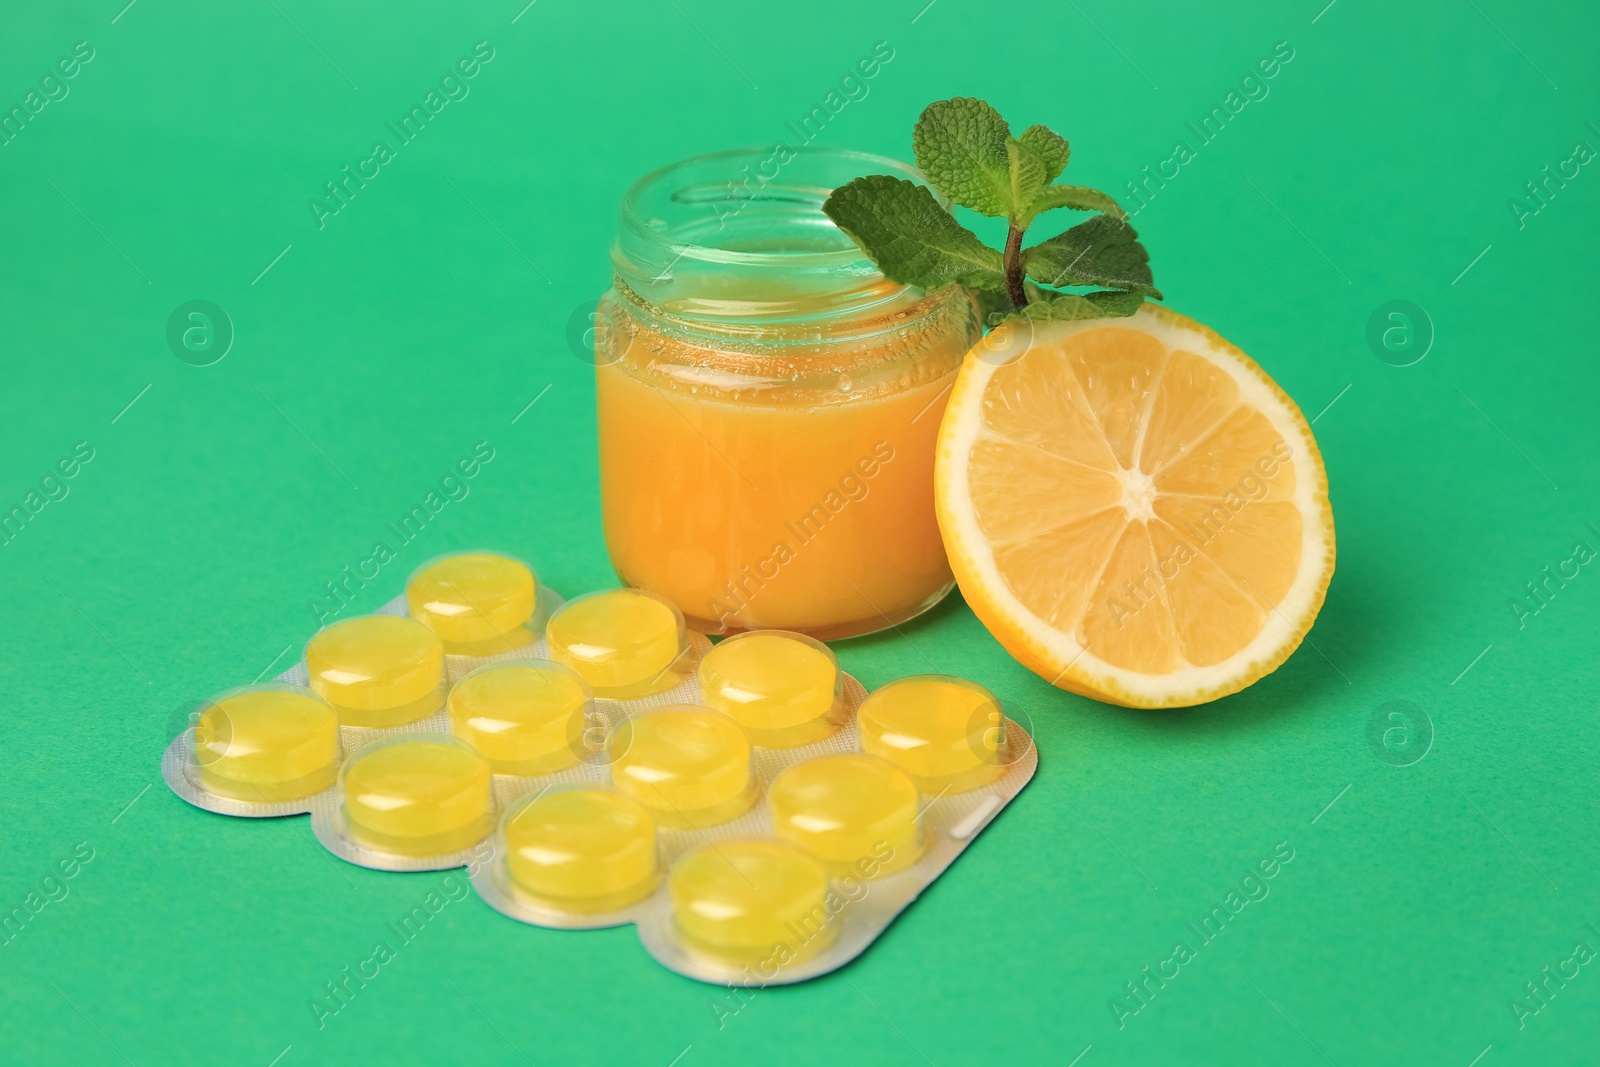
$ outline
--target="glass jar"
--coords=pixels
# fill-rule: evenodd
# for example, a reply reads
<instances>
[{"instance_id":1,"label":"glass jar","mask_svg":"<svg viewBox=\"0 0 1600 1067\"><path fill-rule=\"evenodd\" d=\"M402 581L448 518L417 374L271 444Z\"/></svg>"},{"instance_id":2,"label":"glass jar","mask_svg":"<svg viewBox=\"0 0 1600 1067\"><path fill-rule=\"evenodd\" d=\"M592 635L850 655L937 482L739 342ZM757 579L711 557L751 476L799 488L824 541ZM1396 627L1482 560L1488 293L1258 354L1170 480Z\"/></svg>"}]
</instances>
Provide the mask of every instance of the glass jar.
<instances>
[{"instance_id":1,"label":"glass jar","mask_svg":"<svg viewBox=\"0 0 1600 1067\"><path fill-rule=\"evenodd\" d=\"M935 605L954 585L933 511L933 461L936 436L954 374L982 328L976 304L957 286L926 293L890 282L820 210L830 190L862 174L887 173L921 181L914 169L881 156L779 147L773 150L718 153L675 164L640 179L623 200L613 288L602 299L596 320L597 397L602 505L606 546L621 580L672 600L692 628L713 634L776 627L827 640L877 631L910 618Z\"/></svg>"}]
</instances>

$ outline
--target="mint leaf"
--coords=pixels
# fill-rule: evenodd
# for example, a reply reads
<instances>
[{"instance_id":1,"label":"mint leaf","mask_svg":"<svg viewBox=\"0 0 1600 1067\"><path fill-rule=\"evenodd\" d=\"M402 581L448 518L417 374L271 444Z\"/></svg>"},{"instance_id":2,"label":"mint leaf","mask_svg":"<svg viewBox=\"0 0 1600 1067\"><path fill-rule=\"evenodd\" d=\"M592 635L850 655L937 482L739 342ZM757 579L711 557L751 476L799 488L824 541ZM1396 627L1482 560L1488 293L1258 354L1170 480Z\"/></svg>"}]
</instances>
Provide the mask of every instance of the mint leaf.
<instances>
[{"instance_id":1,"label":"mint leaf","mask_svg":"<svg viewBox=\"0 0 1600 1067\"><path fill-rule=\"evenodd\" d=\"M1018 214L1023 225L1030 223L1037 215L1045 211L1063 207L1079 210L1104 212L1120 219L1126 217L1125 213L1112 197L1096 190L1074 185L1049 185L1037 190L1024 204Z\"/></svg>"},{"instance_id":2,"label":"mint leaf","mask_svg":"<svg viewBox=\"0 0 1600 1067\"><path fill-rule=\"evenodd\" d=\"M1095 306L1084 295L1058 294L1044 294L1013 314L1019 317L1037 321L1071 321L1101 317Z\"/></svg>"},{"instance_id":3,"label":"mint leaf","mask_svg":"<svg viewBox=\"0 0 1600 1067\"><path fill-rule=\"evenodd\" d=\"M889 280L927 290L955 282L979 290L1003 289L1002 256L950 217L926 187L884 174L859 177L832 192L822 210L838 227L857 242Z\"/></svg>"},{"instance_id":4,"label":"mint leaf","mask_svg":"<svg viewBox=\"0 0 1600 1067\"><path fill-rule=\"evenodd\" d=\"M1132 292L1099 291L1083 295L1041 292L1038 299L1002 318L1021 317L1036 321L1071 321L1107 317L1125 317L1133 314L1144 301L1143 294Z\"/></svg>"},{"instance_id":5,"label":"mint leaf","mask_svg":"<svg viewBox=\"0 0 1600 1067\"><path fill-rule=\"evenodd\" d=\"M1132 226L1120 219L1107 215L1097 215L1057 236L1022 251L1022 263L1027 276L1045 286L1103 286L1161 298L1154 286L1147 253Z\"/></svg>"},{"instance_id":6,"label":"mint leaf","mask_svg":"<svg viewBox=\"0 0 1600 1067\"><path fill-rule=\"evenodd\" d=\"M1040 160L1044 167L1044 183L1054 182L1066 167L1070 154L1068 142L1053 131L1042 125L1033 125L1023 132L1019 140L1021 144Z\"/></svg>"},{"instance_id":7,"label":"mint leaf","mask_svg":"<svg viewBox=\"0 0 1600 1067\"><path fill-rule=\"evenodd\" d=\"M1010 171L1010 204L1023 205L1033 202L1046 188L1046 162L1018 140L1008 137L1006 142Z\"/></svg>"},{"instance_id":8,"label":"mint leaf","mask_svg":"<svg viewBox=\"0 0 1600 1067\"><path fill-rule=\"evenodd\" d=\"M981 323L991 326L997 325L1015 311L1009 298L1003 290L974 290L973 294L978 302Z\"/></svg>"},{"instance_id":9,"label":"mint leaf","mask_svg":"<svg viewBox=\"0 0 1600 1067\"><path fill-rule=\"evenodd\" d=\"M1070 161L1070 143L1045 125L1032 125L1013 138L1004 119L983 100L959 97L932 103L921 114L913 132L913 151L931 188L883 174L859 178L834 191L823 210L893 281L926 289L957 283L970 289L988 326L1016 317L1065 320L1133 314L1145 298L1162 299L1154 285L1147 254L1115 199L1098 190L1055 182ZM1038 214L1060 207L1100 213L1062 234L1025 249L1024 235ZM947 201L1008 222L1004 252L992 249L954 220L944 206ZM1098 288L1092 292L1063 292L1061 288Z\"/></svg>"},{"instance_id":10,"label":"mint leaf","mask_svg":"<svg viewBox=\"0 0 1600 1067\"><path fill-rule=\"evenodd\" d=\"M960 97L928 105L913 130L913 147L917 163L935 189L955 203L995 218L1012 214L1012 164L1008 149L1009 127L997 111L981 100Z\"/></svg>"},{"instance_id":11,"label":"mint leaf","mask_svg":"<svg viewBox=\"0 0 1600 1067\"><path fill-rule=\"evenodd\" d=\"M1011 164L1013 224L1025 229L1035 214L1055 206L1072 206L1053 202L1062 195L1060 190L1079 188L1049 186L1065 167L1070 152L1066 140L1042 125L1035 125L1026 130L1020 139L1006 139ZM1108 197L1102 197L1111 207L1094 209L1121 212ZM1081 190L1081 194L1093 194L1093 190ZM1075 199L1084 200L1089 198L1079 194Z\"/></svg>"},{"instance_id":12,"label":"mint leaf","mask_svg":"<svg viewBox=\"0 0 1600 1067\"><path fill-rule=\"evenodd\" d=\"M1099 314L1108 317L1125 317L1133 315L1146 299L1146 294L1139 292L1097 291L1086 294L1084 298L1097 308Z\"/></svg>"}]
</instances>

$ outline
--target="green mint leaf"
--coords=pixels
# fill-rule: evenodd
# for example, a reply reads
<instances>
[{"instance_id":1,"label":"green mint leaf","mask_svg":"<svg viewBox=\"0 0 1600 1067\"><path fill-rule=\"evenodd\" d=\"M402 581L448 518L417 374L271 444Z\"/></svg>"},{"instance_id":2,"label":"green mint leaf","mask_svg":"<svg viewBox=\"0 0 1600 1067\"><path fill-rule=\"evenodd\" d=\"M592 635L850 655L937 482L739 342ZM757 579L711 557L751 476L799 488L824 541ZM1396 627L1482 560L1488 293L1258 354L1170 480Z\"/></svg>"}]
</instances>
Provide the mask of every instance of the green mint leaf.
<instances>
[{"instance_id":1,"label":"green mint leaf","mask_svg":"<svg viewBox=\"0 0 1600 1067\"><path fill-rule=\"evenodd\" d=\"M924 110L913 131L913 147L917 163L933 187L951 201L994 218L1012 215L1012 164L1008 149L1009 127L997 111L981 100L959 97L934 103Z\"/></svg>"},{"instance_id":2,"label":"green mint leaf","mask_svg":"<svg viewBox=\"0 0 1600 1067\"><path fill-rule=\"evenodd\" d=\"M1121 219L1102 213L1056 236L1022 251L1022 263L1027 276L1045 286L1056 288L1067 286L1102 286L1160 298L1161 294L1154 288L1148 255L1132 226Z\"/></svg>"},{"instance_id":3,"label":"green mint leaf","mask_svg":"<svg viewBox=\"0 0 1600 1067\"><path fill-rule=\"evenodd\" d=\"M1043 125L1033 125L1023 132L1019 140L1021 144L1040 160L1044 167L1044 183L1054 182L1066 167L1070 153L1068 141Z\"/></svg>"},{"instance_id":4,"label":"green mint leaf","mask_svg":"<svg viewBox=\"0 0 1600 1067\"><path fill-rule=\"evenodd\" d=\"M1099 315L1106 317L1125 317L1133 315L1144 302L1147 294L1136 291L1098 291L1086 294L1084 298L1097 308Z\"/></svg>"},{"instance_id":5,"label":"green mint leaf","mask_svg":"<svg viewBox=\"0 0 1600 1067\"><path fill-rule=\"evenodd\" d=\"M1002 254L984 245L977 236L957 223L924 185L886 175L871 175L858 178L833 191L823 206L824 213L863 249L889 280L929 290L953 282L978 290L1003 289Z\"/></svg>"},{"instance_id":6,"label":"green mint leaf","mask_svg":"<svg viewBox=\"0 0 1600 1067\"><path fill-rule=\"evenodd\" d=\"M1099 291L1083 295L1042 292L1025 307L1000 317L1000 321L1010 318L1024 318L1034 321L1067 321L1111 317L1126 317L1137 311L1145 298L1142 294L1130 292ZM991 325L999 324L991 320Z\"/></svg>"},{"instance_id":7,"label":"green mint leaf","mask_svg":"<svg viewBox=\"0 0 1600 1067\"><path fill-rule=\"evenodd\" d=\"M1005 319L1015 310L1004 290L974 290L973 293L979 305L980 321L989 326L996 325Z\"/></svg>"},{"instance_id":8,"label":"green mint leaf","mask_svg":"<svg viewBox=\"0 0 1600 1067\"><path fill-rule=\"evenodd\" d=\"M1045 211L1064 207L1078 210L1102 212L1118 218L1126 218L1125 213L1112 197L1097 190L1075 185L1049 185L1037 190L1018 212L1020 224L1026 226L1039 214Z\"/></svg>"},{"instance_id":9,"label":"green mint leaf","mask_svg":"<svg viewBox=\"0 0 1600 1067\"><path fill-rule=\"evenodd\" d=\"M1014 205L1029 204L1045 190L1047 169L1044 160L1016 139L1008 137L1006 141L1010 172L1010 202ZM1025 220L1017 220L1020 225L1025 226Z\"/></svg>"},{"instance_id":10,"label":"green mint leaf","mask_svg":"<svg viewBox=\"0 0 1600 1067\"><path fill-rule=\"evenodd\" d=\"M1017 318L1066 320L1133 315L1146 297L1162 299L1154 285L1147 254L1121 207L1108 194L1082 186L1053 184L1070 161L1070 143L1045 125L1033 125L1014 139L1005 120L983 100L959 97L932 103L921 114L913 132L914 153L931 188L884 174L859 178L833 192L823 210L893 281L926 289L957 283L971 290L988 326ZM945 200L1009 223L1004 254L986 246L976 235L959 225L944 207ZM1039 213L1060 208L1100 213L1062 234L1024 250L1024 233ZM1062 292L1061 287L1102 289L1089 293Z\"/></svg>"}]
</instances>

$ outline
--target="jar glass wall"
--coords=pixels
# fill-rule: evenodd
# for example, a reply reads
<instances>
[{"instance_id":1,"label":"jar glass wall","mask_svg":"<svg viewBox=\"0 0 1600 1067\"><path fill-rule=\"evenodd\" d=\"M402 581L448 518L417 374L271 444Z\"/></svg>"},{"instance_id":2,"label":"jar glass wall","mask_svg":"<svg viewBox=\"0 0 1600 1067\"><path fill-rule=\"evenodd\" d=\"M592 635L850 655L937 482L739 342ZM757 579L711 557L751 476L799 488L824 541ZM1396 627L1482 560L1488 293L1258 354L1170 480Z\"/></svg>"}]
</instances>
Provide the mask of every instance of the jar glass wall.
<instances>
[{"instance_id":1,"label":"jar glass wall","mask_svg":"<svg viewBox=\"0 0 1600 1067\"><path fill-rule=\"evenodd\" d=\"M862 174L889 173L920 181L916 171L892 160L861 154L780 148L724 153L685 161L649 175L632 187L623 204L613 287L601 301L595 334L603 518L608 552L621 579L676 603L691 627L711 634L780 627L828 640L873 631L908 619L937 603L954 584L933 513L934 442L953 375L982 330L976 307L964 290L953 287L926 293L890 282L820 210L830 190Z\"/></svg>"}]
</instances>

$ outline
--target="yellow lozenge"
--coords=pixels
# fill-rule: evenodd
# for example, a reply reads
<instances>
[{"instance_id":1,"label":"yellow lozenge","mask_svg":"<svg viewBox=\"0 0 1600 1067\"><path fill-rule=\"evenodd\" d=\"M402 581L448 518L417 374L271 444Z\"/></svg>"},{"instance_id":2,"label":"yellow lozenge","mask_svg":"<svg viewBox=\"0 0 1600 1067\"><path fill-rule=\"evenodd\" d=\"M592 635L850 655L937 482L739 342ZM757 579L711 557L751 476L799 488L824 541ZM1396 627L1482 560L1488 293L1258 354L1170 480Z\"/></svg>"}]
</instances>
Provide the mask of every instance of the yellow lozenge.
<instances>
[{"instance_id":1,"label":"yellow lozenge","mask_svg":"<svg viewBox=\"0 0 1600 1067\"><path fill-rule=\"evenodd\" d=\"M508 817L504 827L504 849L511 878L520 889L543 903L561 910L593 914L623 908L648 896L659 882L655 824L648 810L630 798L601 788L579 788L542 794L523 804Z\"/></svg>"},{"instance_id":2,"label":"yellow lozenge","mask_svg":"<svg viewBox=\"0 0 1600 1067\"><path fill-rule=\"evenodd\" d=\"M791 844L758 839L737 839L702 844L679 859L669 875L668 888L677 927L688 945L734 963L753 964L766 972L805 959L832 942L838 927L830 910L828 874L818 860Z\"/></svg>"},{"instance_id":3,"label":"yellow lozenge","mask_svg":"<svg viewBox=\"0 0 1600 1067\"><path fill-rule=\"evenodd\" d=\"M246 801L277 802L309 797L333 784L339 771L340 745L337 715L328 703L306 688L274 684L241 690L216 698L200 715L194 733L195 758L201 785L212 794Z\"/></svg>"},{"instance_id":4,"label":"yellow lozenge","mask_svg":"<svg viewBox=\"0 0 1600 1067\"><path fill-rule=\"evenodd\" d=\"M703 828L724 822L748 810L755 798L757 787L751 771L751 743L742 728L726 716L696 705L671 706L625 721L614 734L611 747L614 788L649 808L661 825L673 828Z\"/></svg>"},{"instance_id":5,"label":"yellow lozenge","mask_svg":"<svg viewBox=\"0 0 1600 1067\"><path fill-rule=\"evenodd\" d=\"M910 774L922 793L965 792L1001 778L1011 760L1005 739L1004 720L998 700L985 688L967 680L944 675L923 675L904 678L884 685L868 696L857 712L861 750L888 760Z\"/></svg>"},{"instance_id":6,"label":"yellow lozenge","mask_svg":"<svg viewBox=\"0 0 1600 1067\"><path fill-rule=\"evenodd\" d=\"M464 553L438 559L423 566L410 579L406 592L409 614L437 634L450 654L490 655L528 646L536 638L526 625L536 609L537 579L530 568L517 560L491 553Z\"/></svg>"},{"instance_id":7,"label":"yellow lozenge","mask_svg":"<svg viewBox=\"0 0 1600 1067\"><path fill-rule=\"evenodd\" d=\"M451 732L474 747L489 761L496 773L512 775L547 774L575 765L588 755L583 739L591 700L588 686L575 671L548 660L528 660L492 663L468 673L451 690L447 703Z\"/></svg>"},{"instance_id":8,"label":"yellow lozenge","mask_svg":"<svg viewBox=\"0 0 1600 1067\"><path fill-rule=\"evenodd\" d=\"M598 696L615 699L634 698L665 691L681 683L686 675L687 632L680 612L664 599L637 589L613 589L574 598L551 616L546 632L551 658L581 674Z\"/></svg>"},{"instance_id":9,"label":"yellow lozenge","mask_svg":"<svg viewBox=\"0 0 1600 1067\"><path fill-rule=\"evenodd\" d=\"M776 835L796 844L824 862L834 874L869 878L904 870L922 855L928 838L919 820L919 792L911 777L891 763L873 756L848 753L817 757L786 768L773 783L767 796Z\"/></svg>"},{"instance_id":10,"label":"yellow lozenge","mask_svg":"<svg viewBox=\"0 0 1600 1067\"><path fill-rule=\"evenodd\" d=\"M441 855L467 848L486 836L492 825L491 771L488 762L468 745L443 735L417 735L375 744L360 751L347 762L342 777L344 805L352 837L361 844L384 851L413 856Z\"/></svg>"},{"instance_id":11,"label":"yellow lozenge","mask_svg":"<svg viewBox=\"0 0 1600 1067\"><path fill-rule=\"evenodd\" d=\"M436 712L444 702L441 687L444 675L442 640L432 631L411 618L374 614L335 623L318 632L307 645L305 656L311 688L336 708L342 726L383 727L414 723Z\"/></svg>"},{"instance_id":12,"label":"yellow lozenge","mask_svg":"<svg viewBox=\"0 0 1600 1067\"><path fill-rule=\"evenodd\" d=\"M706 705L731 717L745 728L754 744L765 747L787 747L810 743L831 735L842 725L841 676L836 659L825 645L803 635L780 631L754 631L726 639L705 655L698 671Z\"/></svg>"}]
</instances>

